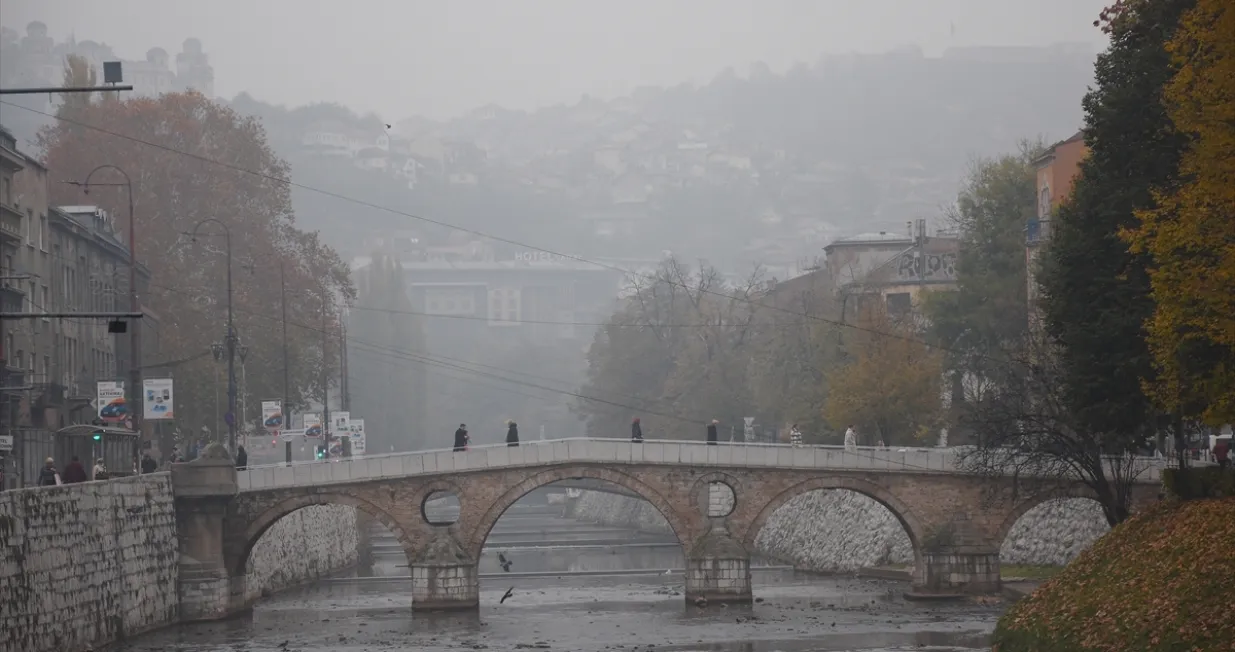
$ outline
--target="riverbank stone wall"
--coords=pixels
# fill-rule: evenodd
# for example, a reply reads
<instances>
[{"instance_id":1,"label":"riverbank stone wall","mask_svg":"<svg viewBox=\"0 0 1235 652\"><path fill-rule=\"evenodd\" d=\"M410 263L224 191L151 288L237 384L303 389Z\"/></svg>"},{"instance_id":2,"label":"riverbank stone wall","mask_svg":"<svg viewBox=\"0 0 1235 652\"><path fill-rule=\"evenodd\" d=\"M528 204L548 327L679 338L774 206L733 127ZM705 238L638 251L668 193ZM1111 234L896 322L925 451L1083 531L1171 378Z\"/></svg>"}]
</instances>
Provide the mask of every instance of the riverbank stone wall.
<instances>
[{"instance_id":1,"label":"riverbank stone wall","mask_svg":"<svg viewBox=\"0 0 1235 652\"><path fill-rule=\"evenodd\" d=\"M0 492L0 652L73 652L175 621L178 616L178 548L171 481L167 472L115 480Z\"/></svg>"},{"instance_id":2,"label":"riverbank stone wall","mask_svg":"<svg viewBox=\"0 0 1235 652\"><path fill-rule=\"evenodd\" d=\"M360 532L358 525L357 510L349 506L335 505L312 505L291 513L273 524L254 545L247 564L246 598L250 600L324 577L355 565L358 559Z\"/></svg>"},{"instance_id":3,"label":"riverbank stone wall","mask_svg":"<svg viewBox=\"0 0 1235 652\"><path fill-rule=\"evenodd\" d=\"M817 572L850 572L869 567L913 564L913 551L906 531L890 510L865 495L843 490L821 490L803 494L792 499L770 516L757 537L755 554L792 564L799 569ZM1030 510L1015 523L1001 547L1001 563L1017 565L1065 565L1109 529L1097 502L1085 499L1060 499L1046 502ZM672 534L668 524L655 508L645 501L613 493L583 491L574 508L575 518L615 527L630 527L644 531Z\"/></svg>"},{"instance_id":4,"label":"riverbank stone wall","mask_svg":"<svg viewBox=\"0 0 1235 652\"><path fill-rule=\"evenodd\" d=\"M114 480L0 492L0 652L79 652L181 620L178 583L181 573L172 482L167 472ZM246 594L255 597L300 584L356 564L358 540L355 509L344 506L309 506L276 522L255 545L249 561Z\"/></svg>"}]
</instances>

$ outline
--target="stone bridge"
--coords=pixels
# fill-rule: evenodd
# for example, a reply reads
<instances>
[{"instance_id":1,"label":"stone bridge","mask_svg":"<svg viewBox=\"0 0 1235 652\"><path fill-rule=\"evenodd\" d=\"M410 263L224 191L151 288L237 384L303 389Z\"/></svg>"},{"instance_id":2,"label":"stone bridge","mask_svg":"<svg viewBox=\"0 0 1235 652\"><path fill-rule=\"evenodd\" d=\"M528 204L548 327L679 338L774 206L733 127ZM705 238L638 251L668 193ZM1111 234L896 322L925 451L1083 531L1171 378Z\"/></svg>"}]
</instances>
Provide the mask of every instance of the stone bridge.
<instances>
[{"instance_id":1,"label":"stone bridge","mask_svg":"<svg viewBox=\"0 0 1235 652\"><path fill-rule=\"evenodd\" d=\"M652 441L637 444L620 440L570 439L481 447L462 452L432 451L254 468L236 473L224 456L173 467L182 555L182 580L200 585L200 618L216 618L243 608L246 562L255 543L274 522L303 507L320 504L350 505L380 521L404 547L412 574L412 602L414 609L474 609L478 607L478 559L490 530L509 507L533 489L564 481L604 481L647 500L663 514L684 549L686 600L751 601L750 553L762 524L779 507L801 493L824 489L845 489L865 494L889 508L906 530L916 553L912 593L937 596L999 591L999 546L1018 517L1048 498L1091 496L1080 482L1052 481L1000 480L961 472L952 449L794 448L785 445ZM452 493L459 502L458 519L449 525L431 523L424 509L425 502ZM1161 468L1148 461L1133 496L1137 507L1158 498Z\"/></svg>"}]
</instances>

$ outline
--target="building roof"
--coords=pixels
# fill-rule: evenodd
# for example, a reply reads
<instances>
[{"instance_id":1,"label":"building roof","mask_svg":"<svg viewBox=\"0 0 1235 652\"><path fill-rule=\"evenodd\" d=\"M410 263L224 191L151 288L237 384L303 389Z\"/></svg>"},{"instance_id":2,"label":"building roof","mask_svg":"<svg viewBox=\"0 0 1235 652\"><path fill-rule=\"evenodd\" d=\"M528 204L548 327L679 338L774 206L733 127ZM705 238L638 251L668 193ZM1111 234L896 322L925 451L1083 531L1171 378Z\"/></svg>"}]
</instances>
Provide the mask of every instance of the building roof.
<instances>
[{"instance_id":1,"label":"building roof","mask_svg":"<svg viewBox=\"0 0 1235 652\"><path fill-rule=\"evenodd\" d=\"M839 238L833 241L828 247L841 244L878 243L887 243L912 242L912 238L908 236L891 232L882 231L878 232L870 232Z\"/></svg>"}]
</instances>

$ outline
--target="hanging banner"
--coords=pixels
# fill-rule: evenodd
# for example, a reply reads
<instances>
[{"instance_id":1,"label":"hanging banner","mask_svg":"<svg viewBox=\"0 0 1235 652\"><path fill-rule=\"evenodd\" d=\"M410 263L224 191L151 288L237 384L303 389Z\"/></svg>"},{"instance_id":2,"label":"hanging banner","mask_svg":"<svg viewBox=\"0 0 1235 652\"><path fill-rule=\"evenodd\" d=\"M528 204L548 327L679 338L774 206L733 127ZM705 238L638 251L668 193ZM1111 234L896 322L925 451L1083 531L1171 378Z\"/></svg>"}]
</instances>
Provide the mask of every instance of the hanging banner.
<instances>
[{"instance_id":1,"label":"hanging banner","mask_svg":"<svg viewBox=\"0 0 1235 652\"><path fill-rule=\"evenodd\" d=\"M333 436L346 436L350 434L350 413L345 411L335 412L331 414L331 427L330 431Z\"/></svg>"},{"instance_id":2,"label":"hanging banner","mask_svg":"<svg viewBox=\"0 0 1235 652\"><path fill-rule=\"evenodd\" d=\"M173 400L173 380L169 378L157 378L155 379L143 379L143 385L144 389L143 418L147 420L163 420L174 419Z\"/></svg>"},{"instance_id":3,"label":"hanging banner","mask_svg":"<svg viewBox=\"0 0 1235 652\"><path fill-rule=\"evenodd\" d=\"M97 386L97 398L98 416L100 420L106 423L123 423L129 415L128 408L124 395L124 383L120 381L98 381Z\"/></svg>"},{"instance_id":4,"label":"hanging banner","mask_svg":"<svg viewBox=\"0 0 1235 652\"><path fill-rule=\"evenodd\" d=\"M320 416L316 414L306 414L303 416L304 436L308 438L322 438L323 432Z\"/></svg>"},{"instance_id":5,"label":"hanging banner","mask_svg":"<svg viewBox=\"0 0 1235 652\"><path fill-rule=\"evenodd\" d=\"M366 448L366 437L363 418L351 419L350 426L351 451L353 456L364 455Z\"/></svg>"},{"instance_id":6,"label":"hanging banner","mask_svg":"<svg viewBox=\"0 0 1235 652\"><path fill-rule=\"evenodd\" d=\"M263 425L268 432L277 436L279 432L283 430L284 419L280 400L264 400L261 404Z\"/></svg>"}]
</instances>

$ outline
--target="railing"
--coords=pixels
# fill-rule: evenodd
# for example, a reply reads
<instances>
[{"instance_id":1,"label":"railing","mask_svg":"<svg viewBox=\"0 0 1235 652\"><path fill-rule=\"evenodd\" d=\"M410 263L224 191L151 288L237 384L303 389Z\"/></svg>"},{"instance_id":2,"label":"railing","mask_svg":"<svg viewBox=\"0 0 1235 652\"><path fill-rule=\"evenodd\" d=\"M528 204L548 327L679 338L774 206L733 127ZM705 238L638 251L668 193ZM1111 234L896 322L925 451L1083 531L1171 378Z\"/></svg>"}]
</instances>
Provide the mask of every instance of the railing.
<instances>
[{"instance_id":1,"label":"railing","mask_svg":"<svg viewBox=\"0 0 1235 652\"><path fill-rule=\"evenodd\" d=\"M666 464L702 467L732 467L793 468L945 474L966 473L956 464L960 453L955 449L902 447L898 448L826 446L794 446L787 444L719 442L715 445L697 441L652 440L636 443L623 439L571 438L552 440L530 440L514 448L502 443L477 446L458 452L448 449L371 455L322 461L308 461L256 466L237 473L241 491L286 487L342 483L409 476L571 463L628 464ZM1160 461L1147 459L1142 481L1157 482L1160 477Z\"/></svg>"}]
</instances>

